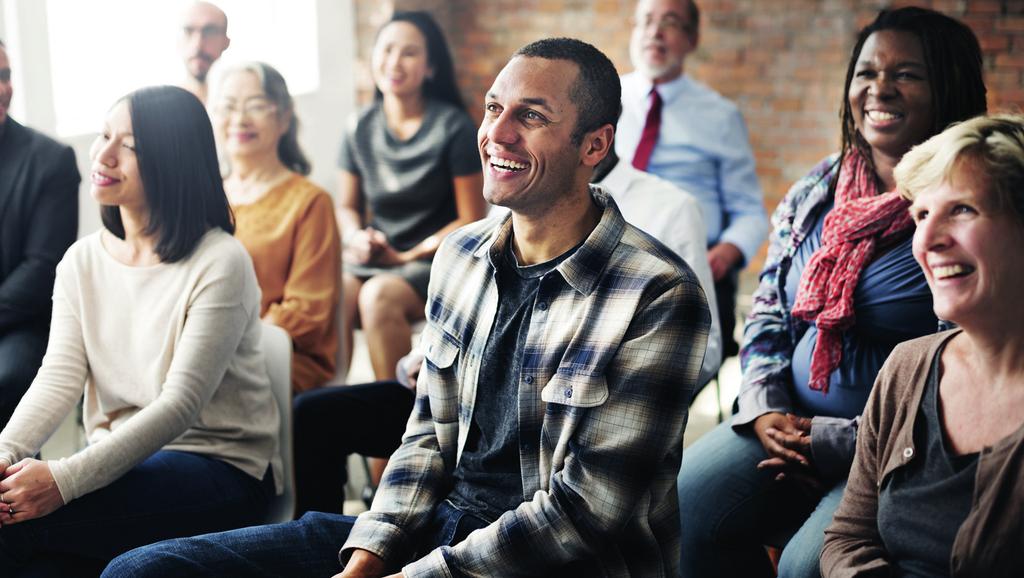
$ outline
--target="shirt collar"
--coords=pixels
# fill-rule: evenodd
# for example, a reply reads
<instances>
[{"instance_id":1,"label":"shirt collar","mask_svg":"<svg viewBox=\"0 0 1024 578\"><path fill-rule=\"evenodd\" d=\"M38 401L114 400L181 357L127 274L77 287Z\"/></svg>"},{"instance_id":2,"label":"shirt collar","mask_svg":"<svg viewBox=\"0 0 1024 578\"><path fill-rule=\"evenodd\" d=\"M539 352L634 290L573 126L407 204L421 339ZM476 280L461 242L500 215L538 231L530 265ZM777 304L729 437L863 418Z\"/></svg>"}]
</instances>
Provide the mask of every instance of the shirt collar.
<instances>
[{"instance_id":1,"label":"shirt collar","mask_svg":"<svg viewBox=\"0 0 1024 578\"><path fill-rule=\"evenodd\" d=\"M663 103L668 103L672 101L685 91L690 84L689 78L684 72L680 76L668 82L656 85L649 79L635 72L639 81L636 86L640 88L642 94L645 99L655 85Z\"/></svg>"},{"instance_id":2,"label":"shirt collar","mask_svg":"<svg viewBox=\"0 0 1024 578\"><path fill-rule=\"evenodd\" d=\"M602 186L591 184L590 193L595 203L604 210L597 225L581 246L555 269L572 288L584 295L589 295L593 290L625 230L625 222L613 199ZM482 243L475 254L479 259L486 255L492 267L496 267L511 237L512 231L512 219L509 213L495 230L491 241Z\"/></svg>"},{"instance_id":3,"label":"shirt collar","mask_svg":"<svg viewBox=\"0 0 1024 578\"><path fill-rule=\"evenodd\" d=\"M616 164L600 182L600 184L610 196L621 200L633 180L633 176L630 163L620 158Z\"/></svg>"}]
</instances>

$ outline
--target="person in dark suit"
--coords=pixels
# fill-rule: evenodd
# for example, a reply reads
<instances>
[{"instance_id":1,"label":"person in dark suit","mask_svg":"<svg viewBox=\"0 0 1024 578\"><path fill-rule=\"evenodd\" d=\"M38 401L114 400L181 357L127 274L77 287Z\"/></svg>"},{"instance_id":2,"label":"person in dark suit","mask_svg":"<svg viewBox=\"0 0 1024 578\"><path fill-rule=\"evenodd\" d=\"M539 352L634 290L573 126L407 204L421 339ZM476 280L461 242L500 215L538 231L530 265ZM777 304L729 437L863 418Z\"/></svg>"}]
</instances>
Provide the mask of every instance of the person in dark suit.
<instances>
[{"instance_id":1,"label":"person in dark suit","mask_svg":"<svg viewBox=\"0 0 1024 578\"><path fill-rule=\"evenodd\" d=\"M0 430L6 425L14 409L36 374L46 348L56 264L77 236L79 174L72 149L32 129L22 126L8 115L12 92L9 61L4 44L0 40Z\"/></svg>"}]
</instances>

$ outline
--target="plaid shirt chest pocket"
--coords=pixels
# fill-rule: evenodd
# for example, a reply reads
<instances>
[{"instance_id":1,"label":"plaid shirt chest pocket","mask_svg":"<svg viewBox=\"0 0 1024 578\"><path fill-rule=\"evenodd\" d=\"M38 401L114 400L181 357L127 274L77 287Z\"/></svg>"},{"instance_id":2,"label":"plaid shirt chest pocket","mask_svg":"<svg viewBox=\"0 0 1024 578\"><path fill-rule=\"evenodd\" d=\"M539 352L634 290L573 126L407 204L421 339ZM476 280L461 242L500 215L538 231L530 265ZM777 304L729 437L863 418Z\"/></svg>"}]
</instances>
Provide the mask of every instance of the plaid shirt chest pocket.
<instances>
[{"instance_id":1,"label":"plaid shirt chest pocket","mask_svg":"<svg viewBox=\"0 0 1024 578\"><path fill-rule=\"evenodd\" d=\"M540 396L544 404L544 412L540 432L541 442L546 451L541 457L541 473L553 473L562 469L572 439L581 433L580 428L592 412L597 411L607 402L609 396L608 385L604 375L574 372L561 367L541 390Z\"/></svg>"},{"instance_id":2,"label":"plaid shirt chest pocket","mask_svg":"<svg viewBox=\"0 0 1024 578\"><path fill-rule=\"evenodd\" d=\"M559 406L581 408L591 408L602 404L608 399L608 388L606 379L603 374L590 375L572 371L564 371L560 369L544 387L541 391L541 401Z\"/></svg>"},{"instance_id":3,"label":"plaid shirt chest pocket","mask_svg":"<svg viewBox=\"0 0 1024 578\"><path fill-rule=\"evenodd\" d=\"M459 369L462 345L460 340L434 322L429 322L423 332L421 346L425 359L424 369L428 374L429 391L433 421L443 423L450 423L458 421Z\"/></svg>"}]
</instances>

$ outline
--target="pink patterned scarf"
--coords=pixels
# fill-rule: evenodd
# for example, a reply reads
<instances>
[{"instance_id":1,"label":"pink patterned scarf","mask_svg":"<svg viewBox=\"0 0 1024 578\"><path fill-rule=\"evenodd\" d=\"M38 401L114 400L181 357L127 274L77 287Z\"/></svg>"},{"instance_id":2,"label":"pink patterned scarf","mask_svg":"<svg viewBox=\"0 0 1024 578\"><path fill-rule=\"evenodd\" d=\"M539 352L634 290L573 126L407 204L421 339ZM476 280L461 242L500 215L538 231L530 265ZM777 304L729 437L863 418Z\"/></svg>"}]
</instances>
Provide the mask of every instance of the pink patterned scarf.
<instances>
[{"instance_id":1,"label":"pink patterned scarf","mask_svg":"<svg viewBox=\"0 0 1024 578\"><path fill-rule=\"evenodd\" d=\"M819 332L812 355L809 388L827 393L830 375L840 365L842 354L842 333L854 325L855 317L853 304L854 294L860 275L875 255L877 246L885 247L904 238L903 233L914 226L908 210L909 203L895 192L879 193L873 170L860 153L854 150L845 156L837 181L834 207L825 219L821 239L821 245L808 262L802 274L792 313L795 317L815 323Z\"/></svg>"}]
</instances>

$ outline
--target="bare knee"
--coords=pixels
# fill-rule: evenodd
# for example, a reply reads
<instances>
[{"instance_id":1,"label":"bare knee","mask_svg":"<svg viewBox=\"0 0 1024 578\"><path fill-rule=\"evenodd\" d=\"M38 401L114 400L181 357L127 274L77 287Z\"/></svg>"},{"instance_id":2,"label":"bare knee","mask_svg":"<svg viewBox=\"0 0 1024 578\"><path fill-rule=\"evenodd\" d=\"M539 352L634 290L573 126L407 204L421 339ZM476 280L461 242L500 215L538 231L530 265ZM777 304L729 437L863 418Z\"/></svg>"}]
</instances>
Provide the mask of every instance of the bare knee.
<instances>
[{"instance_id":1,"label":"bare knee","mask_svg":"<svg viewBox=\"0 0 1024 578\"><path fill-rule=\"evenodd\" d=\"M386 321L407 321L406 311L410 308L410 300L416 297L414 291L404 279L393 275L378 275L365 281L358 295L358 307L364 326Z\"/></svg>"}]
</instances>

